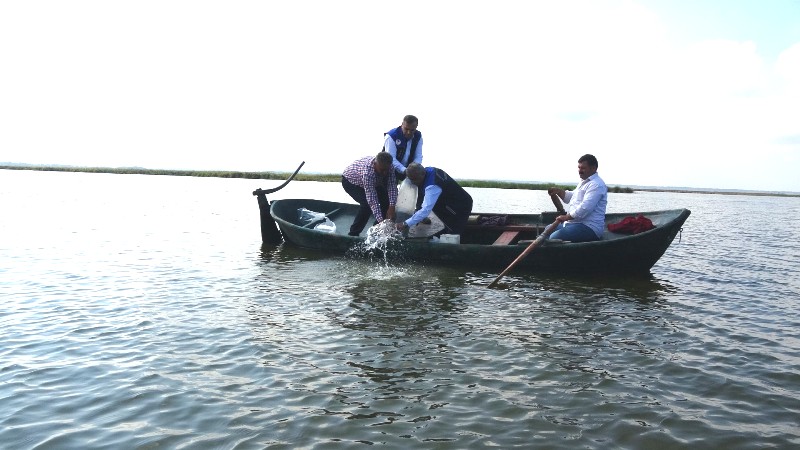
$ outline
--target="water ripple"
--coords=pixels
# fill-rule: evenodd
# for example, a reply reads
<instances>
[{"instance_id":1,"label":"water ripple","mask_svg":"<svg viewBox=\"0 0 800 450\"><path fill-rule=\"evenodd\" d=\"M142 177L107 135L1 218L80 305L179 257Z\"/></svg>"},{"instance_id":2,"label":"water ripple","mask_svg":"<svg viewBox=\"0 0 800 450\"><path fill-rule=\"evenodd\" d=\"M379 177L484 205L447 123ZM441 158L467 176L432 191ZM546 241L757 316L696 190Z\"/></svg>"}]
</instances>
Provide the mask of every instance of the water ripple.
<instances>
[{"instance_id":1,"label":"water ripple","mask_svg":"<svg viewBox=\"0 0 800 450\"><path fill-rule=\"evenodd\" d=\"M800 321L794 313L800 305L800 233L789 220L765 229L760 219L771 210L800 213L797 199L654 193L615 195L613 208L652 209L681 206L694 210L681 235L645 279L590 279L531 273L511 273L498 290L485 287L498 274L410 263L401 260L324 255L284 245L260 246L255 209L247 180L177 180L173 177L79 177L77 184L66 174L11 175L0 180L1 208L24 212L17 221L0 221L0 440L2 448L148 448L227 449L360 447L364 446L452 448L791 448L800 446ZM62 200L43 212L28 205L52 204L51 193L36 186L63 185ZM514 193L514 205L525 205L530 192ZM476 191L476 202L493 205L503 198L481 199ZM167 191L193 195L164 196Z\"/></svg>"}]
</instances>

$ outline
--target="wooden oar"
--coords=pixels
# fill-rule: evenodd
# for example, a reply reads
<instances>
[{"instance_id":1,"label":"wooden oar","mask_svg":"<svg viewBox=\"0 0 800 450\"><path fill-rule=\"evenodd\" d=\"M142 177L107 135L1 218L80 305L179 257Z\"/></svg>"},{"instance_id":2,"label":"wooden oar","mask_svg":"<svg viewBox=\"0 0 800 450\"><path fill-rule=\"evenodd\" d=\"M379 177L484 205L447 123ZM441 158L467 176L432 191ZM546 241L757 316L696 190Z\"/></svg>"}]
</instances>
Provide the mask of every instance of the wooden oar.
<instances>
[{"instance_id":1,"label":"wooden oar","mask_svg":"<svg viewBox=\"0 0 800 450\"><path fill-rule=\"evenodd\" d=\"M546 228L543 233L536 238L507 268L490 283L487 287L491 288L504 276L520 261L525 258L528 254L541 244L555 229L559 225L558 221L555 221Z\"/></svg>"},{"instance_id":2,"label":"wooden oar","mask_svg":"<svg viewBox=\"0 0 800 450\"><path fill-rule=\"evenodd\" d=\"M550 196L552 201L556 208L558 213L561 214L565 214L565 211L561 200L557 193L553 191L548 190Z\"/></svg>"}]
</instances>

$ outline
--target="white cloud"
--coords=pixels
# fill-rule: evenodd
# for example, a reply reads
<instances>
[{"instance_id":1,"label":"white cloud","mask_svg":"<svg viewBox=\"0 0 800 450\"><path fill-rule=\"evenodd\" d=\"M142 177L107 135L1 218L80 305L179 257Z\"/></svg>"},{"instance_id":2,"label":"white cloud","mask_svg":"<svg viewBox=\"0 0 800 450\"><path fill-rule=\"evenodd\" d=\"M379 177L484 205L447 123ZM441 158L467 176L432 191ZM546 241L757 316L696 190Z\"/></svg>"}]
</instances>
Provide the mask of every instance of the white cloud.
<instances>
[{"instance_id":1,"label":"white cloud","mask_svg":"<svg viewBox=\"0 0 800 450\"><path fill-rule=\"evenodd\" d=\"M670 30L653 12L626 0L555 2L410 1L402 5L364 0L355 2L142 2L123 4L96 1L50 2L39 9L17 1L0 5L0 55L7 67L0 85L0 121L10 130L0 135L1 161L236 170L292 170L304 159L306 171L339 172L351 159L378 151L384 130L397 125L404 114L418 114L425 137L425 163L443 167L456 177L560 181L574 180L577 156L590 151L600 158L602 175L612 184L663 184L800 190L785 168L792 136L799 136L800 44L787 49L773 65L760 55L758 42L716 39L683 46L670 41ZM753 178L747 157L759 153L769 177ZM719 173L720 161L732 155L740 158Z\"/></svg>"},{"instance_id":2,"label":"white cloud","mask_svg":"<svg viewBox=\"0 0 800 450\"><path fill-rule=\"evenodd\" d=\"M691 95L712 96L733 96L747 94L763 89L766 81L764 65L756 50L756 45L752 42L740 42L725 40L712 40L699 42L689 47L683 57L675 62L684 69L683 73L685 77L682 81L694 89L689 91Z\"/></svg>"},{"instance_id":3,"label":"white cloud","mask_svg":"<svg viewBox=\"0 0 800 450\"><path fill-rule=\"evenodd\" d=\"M795 96L800 95L800 42L790 47L779 55L775 64L775 73L780 76L785 84L785 88L789 94Z\"/></svg>"}]
</instances>

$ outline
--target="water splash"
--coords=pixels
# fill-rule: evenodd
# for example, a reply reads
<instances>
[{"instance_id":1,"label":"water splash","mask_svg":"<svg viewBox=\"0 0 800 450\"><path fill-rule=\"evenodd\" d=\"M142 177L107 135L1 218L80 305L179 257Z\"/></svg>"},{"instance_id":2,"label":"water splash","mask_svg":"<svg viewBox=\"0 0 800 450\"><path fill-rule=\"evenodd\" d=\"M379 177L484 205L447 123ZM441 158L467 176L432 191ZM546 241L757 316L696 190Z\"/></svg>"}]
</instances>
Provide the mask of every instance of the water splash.
<instances>
[{"instance_id":1,"label":"water splash","mask_svg":"<svg viewBox=\"0 0 800 450\"><path fill-rule=\"evenodd\" d=\"M387 219L375 225L368 230L364 245L368 249L376 249L385 250L389 242L393 240L402 240L403 238L402 234L397 229L394 221Z\"/></svg>"},{"instance_id":2,"label":"water splash","mask_svg":"<svg viewBox=\"0 0 800 450\"><path fill-rule=\"evenodd\" d=\"M367 235L363 243L353 249L360 254L372 257L381 256L385 266L389 267L389 262L392 244L392 242L398 241L402 241L404 238L401 232L396 229L395 222L387 219L373 226L367 231Z\"/></svg>"}]
</instances>

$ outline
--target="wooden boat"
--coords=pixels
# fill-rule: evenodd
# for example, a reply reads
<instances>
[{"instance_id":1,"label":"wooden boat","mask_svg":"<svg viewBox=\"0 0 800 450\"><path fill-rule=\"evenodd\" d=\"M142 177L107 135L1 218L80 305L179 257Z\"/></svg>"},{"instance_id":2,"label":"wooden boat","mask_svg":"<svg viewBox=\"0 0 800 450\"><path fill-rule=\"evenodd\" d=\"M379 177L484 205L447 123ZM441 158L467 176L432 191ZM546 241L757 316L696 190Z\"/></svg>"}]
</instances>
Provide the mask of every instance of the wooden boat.
<instances>
[{"instance_id":1,"label":"wooden boat","mask_svg":"<svg viewBox=\"0 0 800 450\"><path fill-rule=\"evenodd\" d=\"M603 239L595 242L575 243L548 240L516 265L515 270L536 270L591 274L598 273L647 274L669 246L690 214L688 209L669 210L606 215L606 223L617 223L626 217L642 214L653 222L656 228L633 235L613 233L606 229ZM508 266L554 219L557 213L545 212L540 214L518 214L502 215L504 225L485 225L485 218L499 215L491 214L473 214L458 244L434 242L427 238L390 240L386 250L407 260L486 267L500 271ZM359 246L365 240L366 230L358 238L346 235L358 209L358 205L310 199L285 199L270 202L270 215L279 228L284 240L293 245L334 253L343 254ZM305 223L300 220L298 212L300 208L324 214L335 224L335 232L315 230L316 223Z\"/></svg>"}]
</instances>

